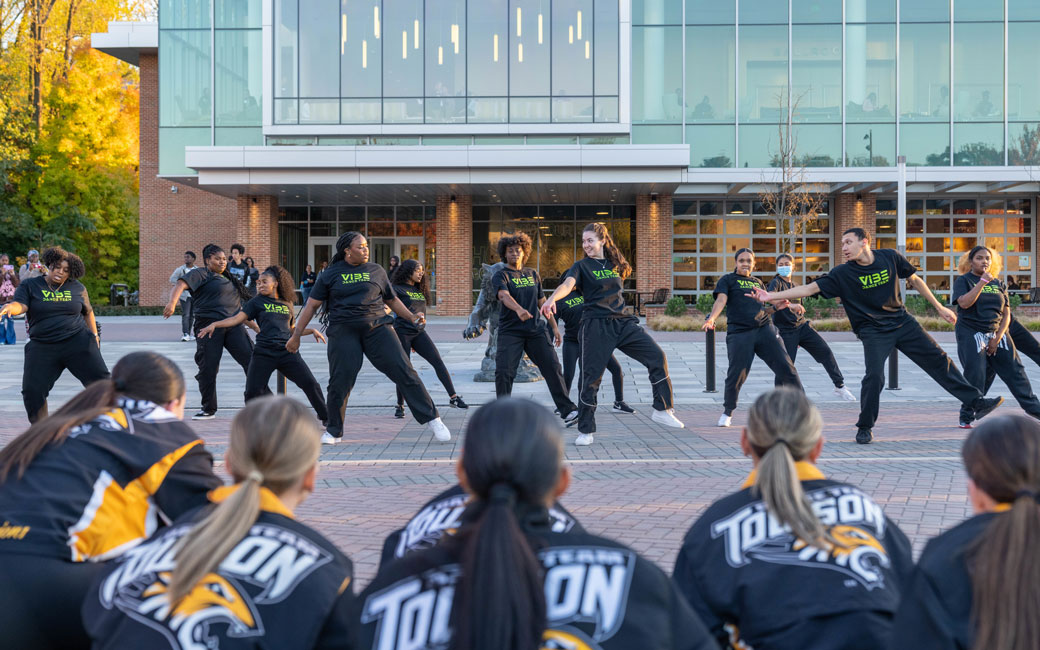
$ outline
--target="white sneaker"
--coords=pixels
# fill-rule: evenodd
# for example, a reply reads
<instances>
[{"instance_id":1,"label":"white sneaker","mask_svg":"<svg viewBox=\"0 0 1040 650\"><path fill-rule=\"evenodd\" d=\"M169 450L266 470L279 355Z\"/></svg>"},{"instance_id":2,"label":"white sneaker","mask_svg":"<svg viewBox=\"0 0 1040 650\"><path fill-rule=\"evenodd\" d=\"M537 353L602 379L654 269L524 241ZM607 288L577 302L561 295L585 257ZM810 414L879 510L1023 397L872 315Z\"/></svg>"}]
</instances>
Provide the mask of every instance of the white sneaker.
<instances>
[{"instance_id":1,"label":"white sneaker","mask_svg":"<svg viewBox=\"0 0 1040 650\"><path fill-rule=\"evenodd\" d=\"M674 409L667 409L665 410L654 410L651 416L653 421L669 427L678 428L683 428L685 427L684 423L674 416Z\"/></svg>"},{"instance_id":2,"label":"white sneaker","mask_svg":"<svg viewBox=\"0 0 1040 650\"><path fill-rule=\"evenodd\" d=\"M442 421L440 417L439 417L427 423L436 440L443 442L451 441L451 433Z\"/></svg>"},{"instance_id":3,"label":"white sneaker","mask_svg":"<svg viewBox=\"0 0 1040 650\"><path fill-rule=\"evenodd\" d=\"M340 439L331 435L327 432L324 432L321 437L321 445L334 445L338 443Z\"/></svg>"},{"instance_id":4,"label":"white sneaker","mask_svg":"<svg viewBox=\"0 0 1040 650\"><path fill-rule=\"evenodd\" d=\"M196 339L197 338L193 335L189 335L188 340L191 341L195 341Z\"/></svg>"},{"instance_id":5,"label":"white sneaker","mask_svg":"<svg viewBox=\"0 0 1040 650\"><path fill-rule=\"evenodd\" d=\"M587 446L591 445L594 441L594 436L591 434L582 434L584 433L578 435L575 441L575 445L580 446Z\"/></svg>"},{"instance_id":6,"label":"white sneaker","mask_svg":"<svg viewBox=\"0 0 1040 650\"><path fill-rule=\"evenodd\" d=\"M847 387L844 386L840 387L836 387L833 392L838 396L845 401L854 402L858 401L854 394L849 391Z\"/></svg>"},{"instance_id":7,"label":"white sneaker","mask_svg":"<svg viewBox=\"0 0 1040 650\"><path fill-rule=\"evenodd\" d=\"M181 342L186 342L191 340L191 338L187 333L183 334L181 338Z\"/></svg>"},{"instance_id":8,"label":"white sneaker","mask_svg":"<svg viewBox=\"0 0 1040 650\"><path fill-rule=\"evenodd\" d=\"M717 425L719 427L731 427L731 416L724 414L722 414L719 419Z\"/></svg>"}]
</instances>

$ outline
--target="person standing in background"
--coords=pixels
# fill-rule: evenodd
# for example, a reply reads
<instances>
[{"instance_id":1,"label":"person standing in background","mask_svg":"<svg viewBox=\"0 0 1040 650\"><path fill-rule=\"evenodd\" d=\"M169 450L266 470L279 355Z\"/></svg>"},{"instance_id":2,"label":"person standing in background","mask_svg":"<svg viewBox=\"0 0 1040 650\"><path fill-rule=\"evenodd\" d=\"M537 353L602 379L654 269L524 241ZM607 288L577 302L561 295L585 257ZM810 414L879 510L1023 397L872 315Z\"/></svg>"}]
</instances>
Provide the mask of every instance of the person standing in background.
<instances>
[{"instance_id":1,"label":"person standing in background","mask_svg":"<svg viewBox=\"0 0 1040 650\"><path fill-rule=\"evenodd\" d=\"M27 258L27 262L20 267L19 272L19 278L22 283L26 280L44 275L46 270L40 262L38 252L34 249L28 251Z\"/></svg>"},{"instance_id":2,"label":"person standing in background","mask_svg":"<svg viewBox=\"0 0 1040 650\"><path fill-rule=\"evenodd\" d=\"M182 335L181 341L183 342L195 340L192 327L193 320L192 305L192 299L190 290L185 290L181 295L179 304L181 309ZM176 286L178 281L196 268L195 263L197 257L193 251L186 251L184 254L184 264L178 267L173 272L170 277L170 284Z\"/></svg>"},{"instance_id":3,"label":"person standing in background","mask_svg":"<svg viewBox=\"0 0 1040 650\"><path fill-rule=\"evenodd\" d=\"M255 263L252 257L245 257L244 261L247 265L245 282L243 283L249 293L255 297L257 293L256 283L259 277L259 272L255 267Z\"/></svg>"},{"instance_id":4,"label":"person standing in background","mask_svg":"<svg viewBox=\"0 0 1040 650\"><path fill-rule=\"evenodd\" d=\"M0 307L12 301L16 290L21 282L11 263L7 254L0 254ZM16 343L16 338L13 320L10 316L4 315L0 320L0 343L7 345L12 345Z\"/></svg>"},{"instance_id":5,"label":"person standing in background","mask_svg":"<svg viewBox=\"0 0 1040 650\"><path fill-rule=\"evenodd\" d=\"M241 243L236 243L231 246L231 258L227 265L228 272L233 276L245 287L247 282L248 266L245 260L245 248Z\"/></svg>"},{"instance_id":6,"label":"person standing in background","mask_svg":"<svg viewBox=\"0 0 1040 650\"><path fill-rule=\"evenodd\" d=\"M303 303L305 304L309 297L312 288L316 280L317 276L314 272L312 266L309 264L305 266L305 272L302 274L300 287L303 298Z\"/></svg>"},{"instance_id":7,"label":"person standing in background","mask_svg":"<svg viewBox=\"0 0 1040 650\"><path fill-rule=\"evenodd\" d=\"M400 257L396 255L392 255L389 260L387 269L387 273L388 277L392 276L395 269L399 266L401 262Z\"/></svg>"}]
</instances>

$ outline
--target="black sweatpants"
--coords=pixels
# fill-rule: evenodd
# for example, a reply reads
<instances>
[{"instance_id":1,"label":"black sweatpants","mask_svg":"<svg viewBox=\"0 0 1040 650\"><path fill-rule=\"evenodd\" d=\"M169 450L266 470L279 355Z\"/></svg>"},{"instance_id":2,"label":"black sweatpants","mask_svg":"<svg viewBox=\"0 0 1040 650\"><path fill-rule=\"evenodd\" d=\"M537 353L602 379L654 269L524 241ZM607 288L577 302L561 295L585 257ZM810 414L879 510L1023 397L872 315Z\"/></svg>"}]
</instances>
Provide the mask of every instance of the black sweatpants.
<instances>
[{"instance_id":1,"label":"black sweatpants","mask_svg":"<svg viewBox=\"0 0 1040 650\"><path fill-rule=\"evenodd\" d=\"M1032 390L1030 382L1010 336L1005 335L998 347L995 355L988 356L986 349L989 338L985 333L977 332L970 327L958 324L955 329L959 357L965 379L984 393L988 391L987 379L994 375L999 375L1019 404L1026 413L1036 418L1040 418L1040 402ZM970 422L974 415L970 408L961 408L961 421Z\"/></svg>"},{"instance_id":2,"label":"black sweatpants","mask_svg":"<svg viewBox=\"0 0 1040 650\"><path fill-rule=\"evenodd\" d=\"M320 420L328 421L328 414L322 389L299 352L291 353L284 349L279 350L256 346L253 351L247 371L245 391L245 401L270 393L269 382L271 375L277 370L303 391Z\"/></svg>"},{"instance_id":3,"label":"black sweatpants","mask_svg":"<svg viewBox=\"0 0 1040 650\"><path fill-rule=\"evenodd\" d=\"M456 393L449 373L443 361L435 344L425 331L411 332L395 329L396 333L406 356L410 357L412 350L432 365L437 376L450 397ZM404 397L401 388L397 387L397 405L403 405Z\"/></svg>"},{"instance_id":4,"label":"black sweatpants","mask_svg":"<svg viewBox=\"0 0 1040 650\"><path fill-rule=\"evenodd\" d=\"M1018 320L1012 318L1007 334L1012 338L1017 354L1027 356L1037 364L1040 365L1040 344L1030 331L1023 326ZM987 369L986 381L983 393L987 394L997 374L994 366L988 364Z\"/></svg>"},{"instance_id":5,"label":"black sweatpants","mask_svg":"<svg viewBox=\"0 0 1040 650\"><path fill-rule=\"evenodd\" d=\"M329 415L326 431L335 437L342 437L343 423L346 404L366 356L374 367L385 375L400 388L413 416L422 425L440 416L427 390L405 354L393 328L387 324L332 324L328 330L328 356L330 371L327 400Z\"/></svg>"},{"instance_id":6,"label":"black sweatpants","mask_svg":"<svg viewBox=\"0 0 1040 650\"><path fill-rule=\"evenodd\" d=\"M510 395L520 361L525 353L540 371L552 398L561 416L566 416L579 408L569 399L568 392L564 386L561 366L558 358L544 331L519 334L507 333L499 330L497 344L495 380L496 398L506 397Z\"/></svg>"},{"instance_id":7,"label":"black sweatpants","mask_svg":"<svg viewBox=\"0 0 1040 650\"><path fill-rule=\"evenodd\" d=\"M893 349L898 349L936 381L939 385L969 408L974 408L974 402L982 396L982 391L967 381L949 357L911 315L906 315L904 320L895 330L881 331L868 327L861 328L857 336L864 344L865 375L861 385L861 409L857 427L871 430L878 417L880 397L885 382L884 373L885 363Z\"/></svg>"},{"instance_id":8,"label":"black sweatpants","mask_svg":"<svg viewBox=\"0 0 1040 650\"><path fill-rule=\"evenodd\" d=\"M774 325L770 323L752 330L741 332L727 332L726 343L729 362L724 390L724 414L731 415L737 404L739 392L746 380L756 355L763 360L774 373L777 385L791 386L803 391L802 384L792 361L785 350L783 342Z\"/></svg>"},{"instance_id":9,"label":"black sweatpants","mask_svg":"<svg viewBox=\"0 0 1040 650\"><path fill-rule=\"evenodd\" d=\"M80 610L94 580L105 568L105 564L89 562L76 563L57 558L27 554L6 553L0 555L0 629L3 635L3 647L48 650L62 650L89 649L91 644L83 624Z\"/></svg>"},{"instance_id":10,"label":"black sweatpants","mask_svg":"<svg viewBox=\"0 0 1040 650\"><path fill-rule=\"evenodd\" d=\"M811 327L810 323L805 322L801 325L792 329L784 329L778 328L779 333L792 364L795 362L799 346L805 349L815 361L823 366L835 387L844 387L844 379L833 353L827 344L817 331ZM775 387L782 384L778 375L775 380Z\"/></svg>"},{"instance_id":11,"label":"black sweatpants","mask_svg":"<svg viewBox=\"0 0 1040 650\"><path fill-rule=\"evenodd\" d=\"M30 424L48 416L47 396L64 370L69 370L84 387L97 380L106 378L110 375L93 334L85 328L66 340L49 343L32 338L25 344L22 383L22 393L24 405Z\"/></svg>"},{"instance_id":12,"label":"black sweatpants","mask_svg":"<svg viewBox=\"0 0 1040 650\"><path fill-rule=\"evenodd\" d=\"M199 370L196 377L202 401L201 410L212 413L218 410L216 380L224 348L228 351L236 362L247 372L253 350L253 344L242 325L230 328L216 328L210 336L204 338L198 336L198 332L214 321L195 319L196 352L194 358Z\"/></svg>"},{"instance_id":13,"label":"black sweatpants","mask_svg":"<svg viewBox=\"0 0 1040 650\"><path fill-rule=\"evenodd\" d=\"M580 345L578 341L571 341L565 339L562 344L564 385L569 394L580 355ZM624 401L623 388L623 371L615 356L611 355L607 363L606 370L611 373L615 402Z\"/></svg>"},{"instance_id":14,"label":"black sweatpants","mask_svg":"<svg viewBox=\"0 0 1040 650\"><path fill-rule=\"evenodd\" d=\"M578 430L582 433L592 433L596 432L595 413L598 392L603 373L611 356L616 349L642 364L647 368L653 394L653 409L661 411L673 408L673 395L666 358L663 351L640 324L638 318L630 316L623 317L582 319L579 330L581 369Z\"/></svg>"}]
</instances>

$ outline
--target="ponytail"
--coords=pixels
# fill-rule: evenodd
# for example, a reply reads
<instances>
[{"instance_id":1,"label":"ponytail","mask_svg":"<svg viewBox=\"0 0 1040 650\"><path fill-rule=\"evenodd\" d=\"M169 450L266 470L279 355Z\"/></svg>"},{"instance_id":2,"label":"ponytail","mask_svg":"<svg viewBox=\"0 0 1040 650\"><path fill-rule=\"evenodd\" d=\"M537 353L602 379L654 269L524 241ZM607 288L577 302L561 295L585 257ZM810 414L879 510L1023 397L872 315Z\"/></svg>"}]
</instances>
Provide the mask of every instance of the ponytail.
<instances>
[{"instance_id":1,"label":"ponytail","mask_svg":"<svg viewBox=\"0 0 1040 650\"><path fill-rule=\"evenodd\" d=\"M974 429L964 443L962 455L968 475L979 489L999 503L1010 504L1010 510L995 517L967 550L966 557L972 582L972 619L975 629L974 650L1031 650L1040 647L1040 620L1035 616L1040 604L1040 558L1034 550L1040 535L1040 506L1037 495L1040 490L1040 423L1023 416L1013 415L988 418Z\"/></svg>"},{"instance_id":2,"label":"ponytail","mask_svg":"<svg viewBox=\"0 0 1040 650\"><path fill-rule=\"evenodd\" d=\"M626 279L632 274L632 268L616 245L605 224L598 222L587 224L582 232L594 232L603 243L604 257L613 263L616 271L622 279Z\"/></svg>"},{"instance_id":3,"label":"ponytail","mask_svg":"<svg viewBox=\"0 0 1040 650\"><path fill-rule=\"evenodd\" d=\"M49 446L63 443L71 429L92 420L115 406L120 395L161 405L181 398L185 392L184 380L179 367L168 358L152 352L133 352L122 357L113 368L111 378L95 381L68 401L52 415L32 424L29 429L6 445L0 452L0 485L6 480L13 469L20 479L35 457Z\"/></svg>"}]
</instances>

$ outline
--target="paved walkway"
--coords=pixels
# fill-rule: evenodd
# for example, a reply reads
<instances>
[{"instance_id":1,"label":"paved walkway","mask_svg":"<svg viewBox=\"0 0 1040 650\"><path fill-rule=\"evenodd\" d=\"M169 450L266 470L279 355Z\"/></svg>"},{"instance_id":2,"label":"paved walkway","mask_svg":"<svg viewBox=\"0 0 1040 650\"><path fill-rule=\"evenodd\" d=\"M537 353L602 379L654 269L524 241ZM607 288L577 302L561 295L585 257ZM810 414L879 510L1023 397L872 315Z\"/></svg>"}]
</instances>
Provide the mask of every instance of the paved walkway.
<instances>
[{"instance_id":1,"label":"paved walkway","mask_svg":"<svg viewBox=\"0 0 1040 650\"><path fill-rule=\"evenodd\" d=\"M760 361L753 367L731 430L713 427L721 410L721 393L705 394L704 389L704 339L702 334L653 333L668 355L679 417L688 425L683 431L663 428L649 420L652 399L643 369L619 354L626 378L626 399L638 410L634 416L599 410L596 444L581 449L569 443L566 452L577 479L562 500L590 530L621 539L669 570L684 532L710 502L737 488L751 466L738 447L739 427L746 422L746 406L760 392L772 387L771 375ZM928 538L962 520L969 513L959 452L965 432L955 428L958 404L908 361L901 363L903 391L885 391L875 445L864 447L851 442L858 406L837 400L825 373L805 354L797 364L808 392L823 411L827 441L820 465L829 476L858 484L874 495L912 540L918 553ZM318 490L300 509L300 518L323 531L356 561L361 588L374 574L383 538L416 511L425 500L454 483L454 466L459 448L457 435L451 443L438 443L413 420L392 418L393 387L366 362L351 400L344 444L323 448ZM192 343L179 343L178 324L142 318L105 318L103 353L110 364L129 351L146 348L174 357L189 378L194 375ZM432 319L429 327L460 391L474 407L493 398L493 384L473 382L487 339L470 342L461 340L462 319ZM26 427L19 395L23 345L0 347L0 445ZM221 462L230 420L241 405L242 376L227 355L219 392L222 409L215 420L193 424ZM863 365L860 346L849 334L827 334L852 391L857 394ZM447 398L428 365L418 359L416 366L441 408L446 425L456 434L463 431L469 412L447 408ZM303 353L322 383L328 380L323 346L307 343ZM515 392L549 405L544 384L517 384ZM76 381L64 375L51 397L56 405L78 390ZM724 343L719 340L719 387L725 372ZM198 406L197 389L189 379L189 407ZM937 339L953 354L952 334L938 334ZM1040 369L1026 361L1032 382L1040 382ZM1022 413L1015 404L1007 404L999 412ZM608 380L600 403L611 399ZM999 381L992 394L1009 394ZM289 394L303 398L292 386Z\"/></svg>"}]
</instances>

